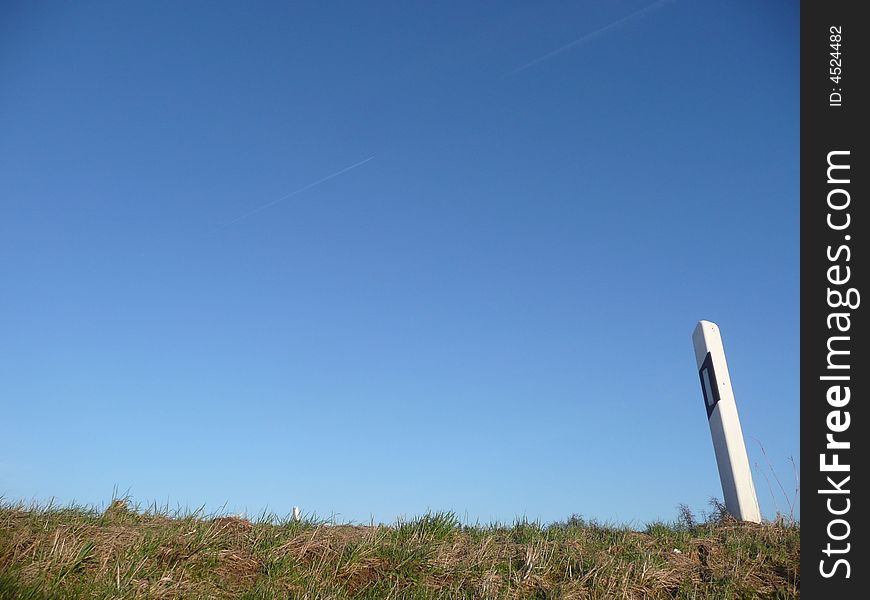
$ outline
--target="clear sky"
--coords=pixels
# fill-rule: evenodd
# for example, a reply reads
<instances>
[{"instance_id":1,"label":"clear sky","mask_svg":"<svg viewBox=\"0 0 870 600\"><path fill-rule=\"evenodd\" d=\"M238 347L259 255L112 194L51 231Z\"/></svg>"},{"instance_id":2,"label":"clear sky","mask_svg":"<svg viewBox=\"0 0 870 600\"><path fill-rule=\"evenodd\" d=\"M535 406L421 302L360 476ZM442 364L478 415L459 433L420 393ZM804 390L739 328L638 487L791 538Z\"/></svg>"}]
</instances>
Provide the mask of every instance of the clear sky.
<instances>
[{"instance_id":1,"label":"clear sky","mask_svg":"<svg viewBox=\"0 0 870 600\"><path fill-rule=\"evenodd\" d=\"M763 513L772 518L777 507L788 510L760 448L790 494L799 447L799 103L798 2L617 1L529 2L3 2L0 17L0 494L6 498L106 503L115 487L139 501L246 512L301 510L365 523L447 508L470 520L562 519L573 513L627 524L675 518L678 502L700 509L721 490L690 337L698 319L714 320L721 328Z\"/></svg>"}]
</instances>

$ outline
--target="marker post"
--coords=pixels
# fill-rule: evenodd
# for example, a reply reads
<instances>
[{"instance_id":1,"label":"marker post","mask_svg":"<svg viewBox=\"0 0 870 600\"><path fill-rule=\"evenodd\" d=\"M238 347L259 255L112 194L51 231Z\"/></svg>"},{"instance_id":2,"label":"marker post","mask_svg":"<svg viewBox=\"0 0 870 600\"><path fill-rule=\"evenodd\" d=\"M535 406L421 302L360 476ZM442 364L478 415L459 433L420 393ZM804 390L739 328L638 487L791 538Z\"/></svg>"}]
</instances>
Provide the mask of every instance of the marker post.
<instances>
[{"instance_id":1,"label":"marker post","mask_svg":"<svg viewBox=\"0 0 870 600\"><path fill-rule=\"evenodd\" d=\"M714 323L702 319L693 332L693 341L699 375L726 506L729 513L739 520L761 523L761 516L732 388L719 327Z\"/></svg>"}]
</instances>

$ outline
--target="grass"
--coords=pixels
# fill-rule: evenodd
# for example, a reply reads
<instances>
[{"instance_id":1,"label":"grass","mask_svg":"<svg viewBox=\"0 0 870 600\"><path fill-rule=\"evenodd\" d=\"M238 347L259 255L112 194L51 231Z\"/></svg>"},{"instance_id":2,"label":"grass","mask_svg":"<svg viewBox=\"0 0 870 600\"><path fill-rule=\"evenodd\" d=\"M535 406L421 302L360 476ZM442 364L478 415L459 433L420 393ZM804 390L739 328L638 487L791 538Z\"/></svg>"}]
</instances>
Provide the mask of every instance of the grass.
<instances>
[{"instance_id":1,"label":"grass","mask_svg":"<svg viewBox=\"0 0 870 600\"><path fill-rule=\"evenodd\" d=\"M677 521L650 523L643 531L586 521L576 516L564 522L547 525L522 519L512 524L464 526L452 512L435 512L388 526L331 525L312 518L296 521L264 515L254 523L240 517L204 515L201 511L173 514L157 507L131 507L127 500L114 500L106 510L78 506L62 507L0 503L0 599L115 598L367 599L480 598L799 598L799 524L782 521L758 525L736 523L714 513L698 524L689 509L681 505Z\"/></svg>"}]
</instances>

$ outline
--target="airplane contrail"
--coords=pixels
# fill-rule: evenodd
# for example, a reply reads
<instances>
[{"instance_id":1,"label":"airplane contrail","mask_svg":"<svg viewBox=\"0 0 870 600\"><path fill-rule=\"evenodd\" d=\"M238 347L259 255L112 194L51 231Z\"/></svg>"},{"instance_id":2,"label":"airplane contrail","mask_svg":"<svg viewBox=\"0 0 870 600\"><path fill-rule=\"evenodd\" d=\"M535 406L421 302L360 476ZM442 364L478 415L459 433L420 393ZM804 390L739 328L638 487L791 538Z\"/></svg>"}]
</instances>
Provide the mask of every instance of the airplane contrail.
<instances>
[{"instance_id":1,"label":"airplane contrail","mask_svg":"<svg viewBox=\"0 0 870 600\"><path fill-rule=\"evenodd\" d=\"M508 75L512 75L520 72L547 60L589 40L609 32L630 21L647 13L662 7L665 4L676 0L656 0L656 1L632 13L609 24L584 35L571 42L537 58L511 71Z\"/></svg>"},{"instance_id":2,"label":"airplane contrail","mask_svg":"<svg viewBox=\"0 0 870 600\"><path fill-rule=\"evenodd\" d=\"M286 200L290 198L349 171L362 165L374 159L374 155L342 169L304 186L281 197L266 203L251 210L237 217L214 230L215 231L220 231L254 215L278 203Z\"/></svg>"}]
</instances>

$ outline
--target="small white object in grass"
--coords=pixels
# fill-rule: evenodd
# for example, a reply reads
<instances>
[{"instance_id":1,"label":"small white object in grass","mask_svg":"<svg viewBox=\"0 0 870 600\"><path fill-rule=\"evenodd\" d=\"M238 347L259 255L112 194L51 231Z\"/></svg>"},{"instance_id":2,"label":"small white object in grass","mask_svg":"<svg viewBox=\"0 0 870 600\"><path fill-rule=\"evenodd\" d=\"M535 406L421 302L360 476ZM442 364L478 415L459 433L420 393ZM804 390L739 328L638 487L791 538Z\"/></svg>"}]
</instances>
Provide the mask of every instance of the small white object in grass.
<instances>
[{"instance_id":1,"label":"small white object in grass","mask_svg":"<svg viewBox=\"0 0 870 600\"><path fill-rule=\"evenodd\" d=\"M673 549L673 553L682 554L682 553L679 549L675 548Z\"/></svg>"},{"instance_id":2,"label":"small white object in grass","mask_svg":"<svg viewBox=\"0 0 870 600\"><path fill-rule=\"evenodd\" d=\"M300 520L300 510L298 506L293 506L292 511L292 518L295 522Z\"/></svg>"}]
</instances>

